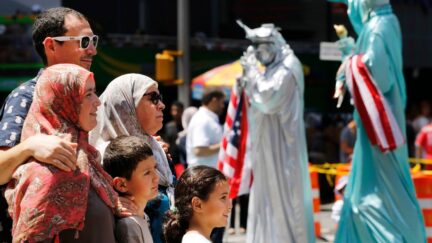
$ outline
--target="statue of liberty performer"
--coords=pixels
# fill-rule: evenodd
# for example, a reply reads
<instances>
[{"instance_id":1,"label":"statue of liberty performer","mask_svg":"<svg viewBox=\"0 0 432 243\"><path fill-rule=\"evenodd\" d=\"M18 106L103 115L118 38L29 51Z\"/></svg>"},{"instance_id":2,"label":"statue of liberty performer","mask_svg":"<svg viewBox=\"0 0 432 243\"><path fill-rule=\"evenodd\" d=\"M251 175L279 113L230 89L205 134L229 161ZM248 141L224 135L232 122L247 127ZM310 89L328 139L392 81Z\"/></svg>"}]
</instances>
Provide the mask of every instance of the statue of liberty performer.
<instances>
[{"instance_id":1,"label":"statue of liberty performer","mask_svg":"<svg viewBox=\"0 0 432 243\"><path fill-rule=\"evenodd\" d=\"M314 232L310 177L308 169L308 163L303 114L304 104L303 100L304 84L302 65L277 29L273 24L263 24L260 28L250 29L239 21L239 25L246 31L246 36L252 43L240 59L243 69L243 75L240 79L241 84L250 100L251 105L248 109L248 119L250 128L252 168L254 177L250 195L247 237L247 243L289 242L307 243L315 242ZM257 60L265 67L265 73L261 72L257 66Z\"/></svg>"},{"instance_id":2,"label":"statue of liberty performer","mask_svg":"<svg viewBox=\"0 0 432 243\"><path fill-rule=\"evenodd\" d=\"M398 20L394 14L388 0L334 0L348 5L348 16L358 36L357 41L347 35L346 28L339 26L334 26L340 38L338 43L343 55L343 62L336 76L336 87L335 98L342 97L346 86L349 90L355 107L354 118L357 124L357 137L353 154L352 169L344 196L344 203L335 242L426 242L425 231L423 219L416 196L409 169L407 146L405 142L405 121L404 112L406 104L406 90L403 74L401 33Z\"/></svg>"}]
</instances>

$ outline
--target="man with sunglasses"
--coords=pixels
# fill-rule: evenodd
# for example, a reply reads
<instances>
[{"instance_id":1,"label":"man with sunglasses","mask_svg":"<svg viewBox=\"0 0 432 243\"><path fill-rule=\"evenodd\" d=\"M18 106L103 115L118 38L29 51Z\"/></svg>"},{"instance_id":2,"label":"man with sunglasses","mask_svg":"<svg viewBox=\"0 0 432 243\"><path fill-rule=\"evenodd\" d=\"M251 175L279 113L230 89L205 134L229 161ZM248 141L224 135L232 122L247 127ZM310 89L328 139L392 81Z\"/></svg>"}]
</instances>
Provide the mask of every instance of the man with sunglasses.
<instances>
[{"instance_id":1,"label":"man with sunglasses","mask_svg":"<svg viewBox=\"0 0 432 243\"><path fill-rule=\"evenodd\" d=\"M74 145L55 136L37 135L20 143L21 131L24 122L33 99L33 92L38 78L43 71L42 68L36 77L24 83L14 90L6 99L0 111L0 186L8 181L16 167L25 162L30 157L34 157L38 160L51 164L63 170L68 171L75 169L76 158ZM85 16L77 11L61 7L49 9L39 15L36 19L33 26L33 41L36 49L46 67L60 63L73 63L90 70L93 56L97 54L96 48L98 41L98 37L93 32ZM11 221L6 215L6 203L3 197L0 197L0 239L5 242L12 242L10 233Z\"/></svg>"}]
</instances>

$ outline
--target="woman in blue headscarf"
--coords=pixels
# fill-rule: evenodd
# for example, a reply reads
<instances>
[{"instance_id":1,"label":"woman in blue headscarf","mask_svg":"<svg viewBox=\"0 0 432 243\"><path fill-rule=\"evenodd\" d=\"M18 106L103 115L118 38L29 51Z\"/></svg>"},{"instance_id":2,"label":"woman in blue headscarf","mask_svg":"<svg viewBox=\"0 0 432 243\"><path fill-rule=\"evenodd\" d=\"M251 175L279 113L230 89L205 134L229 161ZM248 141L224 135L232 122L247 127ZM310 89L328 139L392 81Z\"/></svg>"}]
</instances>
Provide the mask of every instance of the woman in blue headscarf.
<instances>
[{"instance_id":1,"label":"woman in blue headscarf","mask_svg":"<svg viewBox=\"0 0 432 243\"><path fill-rule=\"evenodd\" d=\"M344 61L337 75L337 83L346 82L355 103L354 118L358 124L357 133L357 140L354 148L352 169L344 197L344 205L335 242L426 242L423 220L416 196L409 169L407 146L404 142L405 138L405 122L404 111L406 103L406 92L403 74L401 33L398 20L394 14L388 0L336 0L348 4L348 14L351 22L358 36L356 43L349 37L343 36L339 42ZM338 88L345 86L337 84Z\"/></svg>"}]
</instances>

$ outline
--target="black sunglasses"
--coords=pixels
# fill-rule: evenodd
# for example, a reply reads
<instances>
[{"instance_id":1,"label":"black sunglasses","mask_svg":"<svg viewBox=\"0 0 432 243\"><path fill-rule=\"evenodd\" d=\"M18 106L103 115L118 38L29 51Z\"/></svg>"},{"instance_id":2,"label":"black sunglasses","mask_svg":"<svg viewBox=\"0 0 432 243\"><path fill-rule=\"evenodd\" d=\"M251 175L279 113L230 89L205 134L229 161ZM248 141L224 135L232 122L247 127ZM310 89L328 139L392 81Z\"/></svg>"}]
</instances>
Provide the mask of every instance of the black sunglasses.
<instances>
[{"instance_id":1,"label":"black sunglasses","mask_svg":"<svg viewBox=\"0 0 432 243\"><path fill-rule=\"evenodd\" d=\"M83 49L85 49L89 47L90 42L92 42L93 46L96 48L97 48L98 40L98 36L96 35L92 35L94 36L63 36L53 37L52 39L56 40L57 41L68 41L79 40L80 42L80 47Z\"/></svg>"},{"instance_id":2,"label":"black sunglasses","mask_svg":"<svg viewBox=\"0 0 432 243\"><path fill-rule=\"evenodd\" d=\"M159 101L163 102L163 98L162 95L155 91L149 93L147 93L142 96L150 96L150 101L155 105L157 105Z\"/></svg>"}]
</instances>

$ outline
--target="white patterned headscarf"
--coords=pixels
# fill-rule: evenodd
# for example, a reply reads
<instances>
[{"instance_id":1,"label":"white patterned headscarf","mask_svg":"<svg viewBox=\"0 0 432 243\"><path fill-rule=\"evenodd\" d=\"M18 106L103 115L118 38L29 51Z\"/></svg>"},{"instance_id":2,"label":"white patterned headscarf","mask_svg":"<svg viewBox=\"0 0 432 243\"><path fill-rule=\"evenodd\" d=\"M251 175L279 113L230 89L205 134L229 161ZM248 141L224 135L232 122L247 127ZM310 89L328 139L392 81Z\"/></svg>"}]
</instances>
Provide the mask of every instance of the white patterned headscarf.
<instances>
[{"instance_id":1,"label":"white patterned headscarf","mask_svg":"<svg viewBox=\"0 0 432 243\"><path fill-rule=\"evenodd\" d=\"M90 134L90 143L98 149L102 155L110 141L115 138L122 135L132 135L142 137L151 146L155 158L157 162L157 170L160 177L159 184L165 186L170 186L173 181L173 176L171 171L165 154L159 143L142 129L137 117L136 108L143 96L150 87L154 86L158 86L157 82L144 75L138 74L126 74L117 78L110 82L106 89L100 97L102 104L98 110L97 118L98 122L97 126Z\"/></svg>"}]
</instances>

